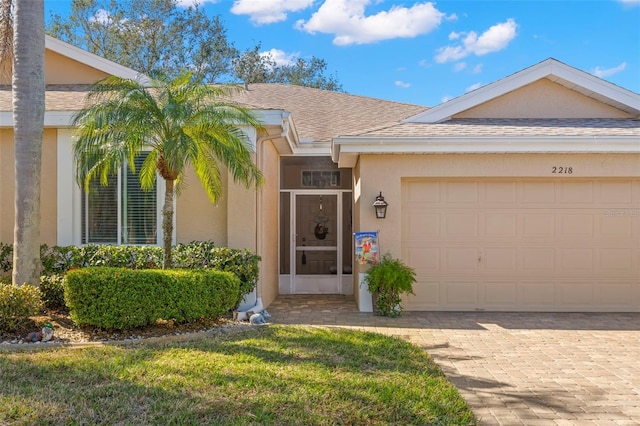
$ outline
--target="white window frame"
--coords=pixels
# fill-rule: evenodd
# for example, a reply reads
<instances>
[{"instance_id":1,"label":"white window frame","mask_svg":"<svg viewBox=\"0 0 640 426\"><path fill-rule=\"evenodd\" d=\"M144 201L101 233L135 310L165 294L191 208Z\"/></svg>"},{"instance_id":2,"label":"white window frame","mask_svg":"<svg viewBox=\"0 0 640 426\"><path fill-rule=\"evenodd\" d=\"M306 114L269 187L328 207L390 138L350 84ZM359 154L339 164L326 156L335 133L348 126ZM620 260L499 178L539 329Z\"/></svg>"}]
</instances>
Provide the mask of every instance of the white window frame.
<instances>
[{"instance_id":1,"label":"white window frame","mask_svg":"<svg viewBox=\"0 0 640 426\"><path fill-rule=\"evenodd\" d=\"M58 128L57 133L57 147L56 151L57 159L57 186L57 202L56 211L57 215L56 244L62 246L74 245L78 246L82 245L82 231L81 227L82 221L82 189L75 180L75 166L73 158L73 128ZM162 207L164 203L165 193L164 180L158 175L157 188L157 232L156 245L161 245L163 240L162 223ZM176 241L176 214L174 213L172 240ZM176 211L176 200L174 196L174 212Z\"/></svg>"}]
</instances>

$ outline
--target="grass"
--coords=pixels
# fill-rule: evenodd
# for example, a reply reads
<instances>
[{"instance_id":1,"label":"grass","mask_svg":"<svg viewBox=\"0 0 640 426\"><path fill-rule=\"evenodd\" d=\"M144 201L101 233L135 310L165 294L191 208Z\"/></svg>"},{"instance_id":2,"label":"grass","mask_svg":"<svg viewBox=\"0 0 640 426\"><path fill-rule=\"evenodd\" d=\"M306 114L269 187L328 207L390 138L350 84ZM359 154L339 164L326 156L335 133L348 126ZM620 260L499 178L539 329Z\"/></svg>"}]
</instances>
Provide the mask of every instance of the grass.
<instances>
[{"instance_id":1,"label":"grass","mask_svg":"<svg viewBox=\"0 0 640 426\"><path fill-rule=\"evenodd\" d=\"M0 424L30 425L48 424L268 425L473 425L477 421L456 390L424 351L402 340L371 333L333 329L275 326L251 328L247 331L196 340L163 344L113 345L81 349L57 348L45 351L11 352L0 355Z\"/></svg>"}]
</instances>

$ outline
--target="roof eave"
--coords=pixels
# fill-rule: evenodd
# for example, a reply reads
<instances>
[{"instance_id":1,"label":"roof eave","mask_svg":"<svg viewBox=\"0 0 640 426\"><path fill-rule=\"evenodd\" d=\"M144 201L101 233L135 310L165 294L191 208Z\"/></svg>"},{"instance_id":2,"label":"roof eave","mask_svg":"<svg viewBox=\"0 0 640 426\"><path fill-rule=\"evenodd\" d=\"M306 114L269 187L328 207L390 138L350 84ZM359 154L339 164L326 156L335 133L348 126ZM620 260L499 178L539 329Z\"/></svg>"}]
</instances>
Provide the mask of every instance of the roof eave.
<instances>
[{"instance_id":1,"label":"roof eave","mask_svg":"<svg viewBox=\"0 0 640 426\"><path fill-rule=\"evenodd\" d=\"M488 136L484 137L342 137L333 139L331 152L333 161L338 163L338 167L354 167L360 155L367 154L477 154L522 153L556 154L565 153L599 153L640 154L640 146L637 136L546 136L542 137L530 136L515 137L511 136Z\"/></svg>"}]
</instances>

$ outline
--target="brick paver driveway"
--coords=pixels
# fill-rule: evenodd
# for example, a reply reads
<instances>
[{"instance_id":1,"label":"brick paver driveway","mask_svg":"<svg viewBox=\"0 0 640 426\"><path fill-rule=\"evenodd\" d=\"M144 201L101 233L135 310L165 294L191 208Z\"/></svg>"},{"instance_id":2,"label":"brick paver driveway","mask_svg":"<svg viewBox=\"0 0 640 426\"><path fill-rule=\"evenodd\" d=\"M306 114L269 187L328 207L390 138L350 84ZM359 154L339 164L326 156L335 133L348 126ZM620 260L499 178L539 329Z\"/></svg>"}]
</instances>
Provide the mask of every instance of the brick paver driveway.
<instances>
[{"instance_id":1,"label":"brick paver driveway","mask_svg":"<svg viewBox=\"0 0 640 426\"><path fill-rule=\"evenodd\" d=\"M353 300L339 296L280 296L268 309L274 323L338 326L378 332L401 337L425 348L468 402L483 425L640 425L640 314L460 313L428 312L406 312L398 319L379 318L367 313L357 312Z\"/></svg>"}]
</instances>

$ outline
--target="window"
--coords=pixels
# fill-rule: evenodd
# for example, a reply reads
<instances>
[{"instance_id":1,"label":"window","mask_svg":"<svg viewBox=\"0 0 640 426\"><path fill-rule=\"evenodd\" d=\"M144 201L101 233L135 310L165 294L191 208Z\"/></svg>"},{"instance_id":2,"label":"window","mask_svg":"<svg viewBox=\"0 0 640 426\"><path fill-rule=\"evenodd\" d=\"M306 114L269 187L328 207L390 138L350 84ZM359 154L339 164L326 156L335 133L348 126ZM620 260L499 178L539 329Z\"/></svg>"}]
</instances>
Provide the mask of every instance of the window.
<instances>
[{"instance_id":1,"label":"window","mask_svg":"<svg viewBox=\"0 0 640 426\"><path fill-rule=\"evenodd\" d=\"M157 202L157 183L151 191L145 192L140 188L139 177L125 164L118 174L109 177L108 186L103 186L99 181L94 179L91 184L89 193L82 191L82 243L115 244L157 244L158 211ZM140 155L135 159L136 171L142 164L146 155Z\"/></svg>"}]
</instances>

